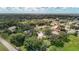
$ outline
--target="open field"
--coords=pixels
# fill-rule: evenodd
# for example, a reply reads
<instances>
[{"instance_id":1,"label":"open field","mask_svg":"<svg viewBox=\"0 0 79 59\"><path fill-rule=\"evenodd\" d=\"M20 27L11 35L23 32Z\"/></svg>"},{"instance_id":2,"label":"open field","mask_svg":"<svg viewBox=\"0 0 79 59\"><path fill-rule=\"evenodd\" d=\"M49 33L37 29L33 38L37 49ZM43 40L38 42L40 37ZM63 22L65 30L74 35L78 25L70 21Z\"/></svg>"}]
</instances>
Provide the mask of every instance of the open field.
<instances>
[{"instance_id":1,"label":"open field","mask_svg":"<svg viewBox=\"0 0 79 59\"><path fill-rule=\"evenodd\" d=\"M64 46L64 50L67 51L79 51L79 37L78 37L71 35L69 36L70 42L65 44Z\"/></svg>"}]
</instances>

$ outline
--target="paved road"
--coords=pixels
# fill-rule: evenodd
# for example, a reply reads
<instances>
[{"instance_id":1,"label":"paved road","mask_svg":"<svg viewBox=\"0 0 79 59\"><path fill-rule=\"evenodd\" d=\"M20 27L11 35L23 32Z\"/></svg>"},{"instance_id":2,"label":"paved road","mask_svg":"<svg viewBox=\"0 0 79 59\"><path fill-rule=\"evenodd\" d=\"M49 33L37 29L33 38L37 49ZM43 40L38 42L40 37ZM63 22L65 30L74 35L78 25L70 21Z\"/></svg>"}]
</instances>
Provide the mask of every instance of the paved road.
<instances>
[{"instance_id":1,"label":"paved road","mask_svg":"<svg viewBox=\"0 0 79 59\"><path fill-rule=\"evenodd\" d=\"M0 43L1 43L10 51L17 51L13 46L4 39L0 37Z\"/></svg>"}]
</instances>

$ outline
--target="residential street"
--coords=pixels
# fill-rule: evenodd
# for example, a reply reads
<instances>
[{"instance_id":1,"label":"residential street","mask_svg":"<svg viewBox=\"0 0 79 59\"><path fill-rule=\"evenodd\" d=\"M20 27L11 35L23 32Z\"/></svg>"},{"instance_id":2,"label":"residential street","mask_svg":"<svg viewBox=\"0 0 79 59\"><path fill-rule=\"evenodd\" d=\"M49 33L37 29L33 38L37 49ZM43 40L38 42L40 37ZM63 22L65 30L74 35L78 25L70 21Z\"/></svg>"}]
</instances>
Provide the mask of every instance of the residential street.
<instances>
[{"instance_id":1,"label":"residential street","mask_svg":"<svg viewBox=\"0 0 79 59\"><path fill-rule=\"evenodd\" d=\"M13 46L4 39L0 37L0 43L1 43L10 51L17 51Z\"/></svg>"}]
</instances>

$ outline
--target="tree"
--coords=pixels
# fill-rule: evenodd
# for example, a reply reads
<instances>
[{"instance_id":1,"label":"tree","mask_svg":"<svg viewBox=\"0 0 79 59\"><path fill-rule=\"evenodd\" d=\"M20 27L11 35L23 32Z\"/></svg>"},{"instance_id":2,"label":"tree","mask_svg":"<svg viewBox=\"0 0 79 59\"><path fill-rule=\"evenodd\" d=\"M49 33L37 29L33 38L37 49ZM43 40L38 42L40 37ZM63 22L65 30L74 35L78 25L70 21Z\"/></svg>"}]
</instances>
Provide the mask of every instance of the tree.
<instances>
[{"instance_id":1,"label":"tree","mask_svg":"<svg viewBox=\"0 0 79 59\"><path fill-rule=\"evenodd\" d=\"M41 46L41 42L43 41L37 39L35 36L31 36L33 37L26 38L24 42L24 45L25 49L26 49L30 51L37 51L38 50L39 51Z\"/></svg>"},{"instance_id":2,"label":"tree","mask_svg":"<svg viewBox=\"0 0 79 59\"><path fill-rule=\"evenodd\" d=\"M69 42L68 35L66 32L62 31L60 32L60 36L59 36L63 41L64 42Z\"/></svg>"},{"instance_id":3,"label":"tree","mask_svg":"<svg viewBox=\"0 0 79 59\"><path fill-rule=\"evenodd\" d=\"M56 46L51 46L47 48L47 51L56 51L57 46L56 48Z\"/></svg>"},{"instance_id":4,"label":"tree","mask_svg":"<svg viewBox=\"0 0 79 59\"><path fill-rule=\"evenodd\" d=\"M36 38L38 37L35 36L31 36L33 37L26 38L26 40L24 42L24 46L26 50L33 51L46 51L47 49L51 44L52 43L48 40L46 39L42 39L40 40Z\"/></svg>"},{"instance_id":5,"label":"tree","mask_svg":"<svg viewBox=\"0 0 79 59\"><path fill-rule=\"evenodd\" d=\"M48 36L52 34L52 32L51 34L52 30L48 28L49 29L46 28L45 30L45 34Z\"/></svg>"},{"instance_id":6,"label":"tree","mask_svg":"<svg viewBox=\"0 0 79 59\"><path fill-rule=\"evenodd\" d=\"M41 47L42 52L43 51L46 51L47 49L51 44L52 43L48 40L43 40Z\"/></svg>"},{"instance_id":7,"label":"tree","mask_svg":"<svg viewBox=\"0 0 79 59\"><path fill-rule=\"evenodd\" d=\"M10 42L18 47L23 45L25 39L25 35L21 33L17 33L15 34L11 34L10 37Z\"/></svg>"},{"instance_id":8,"label":"tree","mask_svg":"<svg viewBox=\"0 0 79 59\"><path fill-rule=\"evenodd\" d=\"M54 45L58 47L63 47L65 42L68 42L69 41L67 37L67 34L65 32L61 31L59 34L61 35L57 35L53 34L48 38L51 42L53 46Z\"/></svg>"},{"instance_id":9,"label":"tree","mask_svg":"<svg viewBox=\"0 0 79 59\"><path fill-rule=\"evenodd\" d=\"M47 50L48 51L62 51L64 49L61 47L57 47L53 45L52 45L48 47Z\"/></svg>"},{"instance_id":10,"label":"tree","mask_svg":"<svg viewBox=\"0 0 79 59\"><path fill-rule=\"evenodd\" d=\"M7 33L9 35L13 33L9 30L7 29L4 29L3 33Z\"/></svg>"}]
</instances>

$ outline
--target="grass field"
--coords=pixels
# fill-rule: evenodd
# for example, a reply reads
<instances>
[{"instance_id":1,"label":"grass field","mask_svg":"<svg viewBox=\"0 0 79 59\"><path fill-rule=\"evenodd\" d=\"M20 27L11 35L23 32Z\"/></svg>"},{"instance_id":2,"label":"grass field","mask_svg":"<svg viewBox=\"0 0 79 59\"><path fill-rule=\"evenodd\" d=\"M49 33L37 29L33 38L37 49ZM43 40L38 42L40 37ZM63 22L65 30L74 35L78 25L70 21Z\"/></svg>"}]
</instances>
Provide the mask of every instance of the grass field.
<instances>
[{"instance_id":1,"label":"grass field","mask_svg":"<svg viewBox=\"0 0 79 59\"><path fill-rule=\"evenodd\" d=\"M65 44L64 46L64 50L67 51L79 51L79 37L78 37L71 35L69 36L70 42Z\"/></svg>"},{"instance_id":2,"label":"grass field","mask_svg":"<svg viewBox=\"0 0 79 59\"><path fill-rule=\"evenodd\" d=\"M0 51L8 51L8 49L0 43Z\"/></svg>"}]
</instances>

